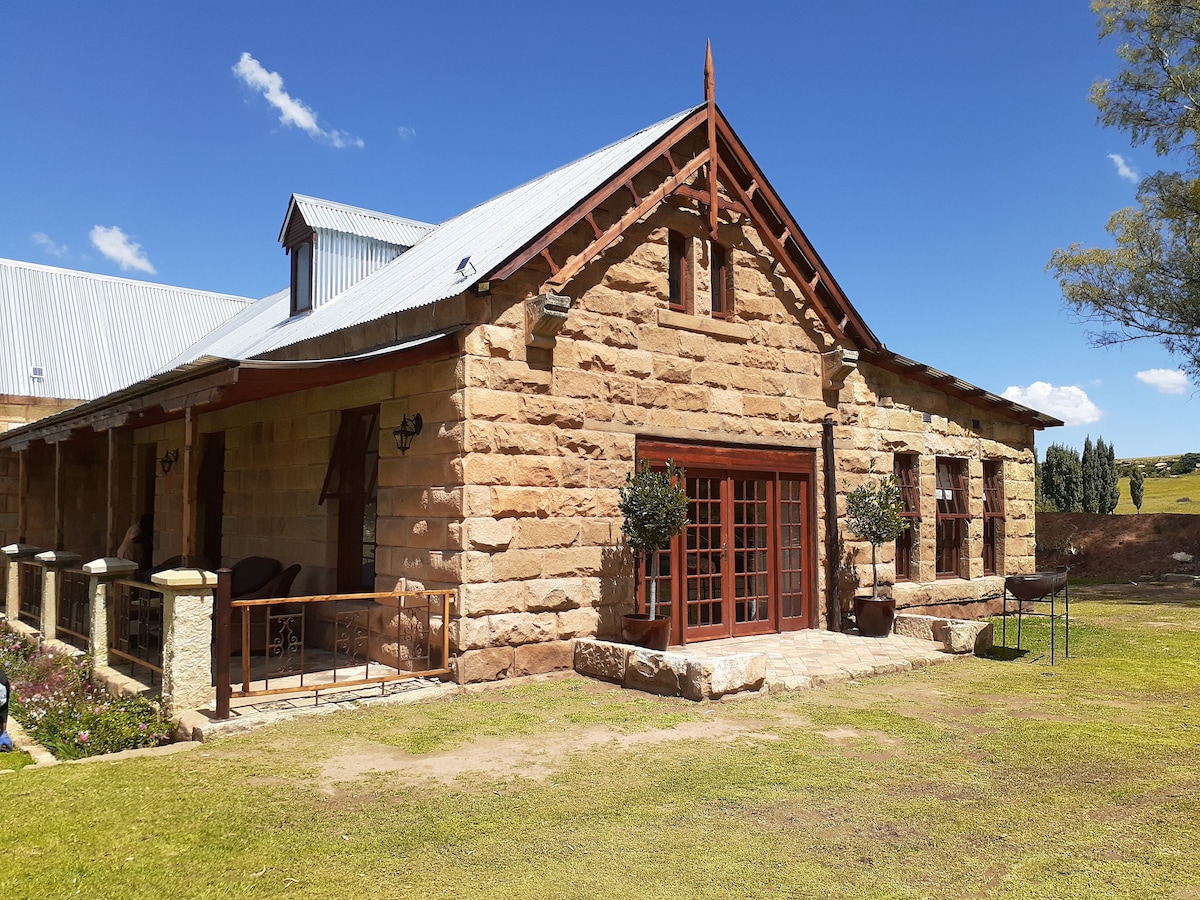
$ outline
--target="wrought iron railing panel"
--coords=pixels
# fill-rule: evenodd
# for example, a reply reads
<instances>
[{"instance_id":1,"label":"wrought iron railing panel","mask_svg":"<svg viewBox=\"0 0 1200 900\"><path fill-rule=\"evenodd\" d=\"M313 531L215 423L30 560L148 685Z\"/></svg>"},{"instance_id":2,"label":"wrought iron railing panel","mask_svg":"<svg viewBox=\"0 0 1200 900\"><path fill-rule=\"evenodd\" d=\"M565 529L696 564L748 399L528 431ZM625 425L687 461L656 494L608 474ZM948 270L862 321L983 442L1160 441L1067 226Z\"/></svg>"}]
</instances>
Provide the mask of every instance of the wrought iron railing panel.
<instances>
[{"instance_id":1,"label":"wrought iron railing panel","mask_svg":"<svg viewBox=\"0 0 1200 900\"><path fill-rule=\"evenodd\" d=\"M156 674L162 674L162 654L164 633L163 598L162 592L152 585L131 581L117 580L110 595L109 622L109 656L149 670Z\"/></svg>"},{"instance_id":2,"label":"wrought iron railing panel","mask_svg":"<svg viewBox=\"0 0 1200 900\"><path fill-rule=\"evenodd\" d=\"M247 697L303 691L311 692L448 674L448 639L443 626L448 620L453 591L425 591L417 592L339 595L229 601L231 661L240 656L241 690L230 689L230 696Z\"/></svg>"},{"instance_id":3,"label":"wrought iron railing panel","mask_svg":"<svg viewBox=\"0 0 1200 900\"><path fill-rule=\"evenodd\" d=\"M43 568L40 563L27 560L18 560L19 594L18 619L38 629L42 628L42 596Z\"/></svg>"},{"instance_id":4,"label":"wrought iron railing panel","mask_svg":"<svg viewBox=\"0 0 1200 900\"><path fill-rule=\"evenodd\" d=\"M82 649L89 649L90 621L89 578L84 571L76 569L64 569L60 574L56 629L58 637Z\"/></svg>"}]
</instances>

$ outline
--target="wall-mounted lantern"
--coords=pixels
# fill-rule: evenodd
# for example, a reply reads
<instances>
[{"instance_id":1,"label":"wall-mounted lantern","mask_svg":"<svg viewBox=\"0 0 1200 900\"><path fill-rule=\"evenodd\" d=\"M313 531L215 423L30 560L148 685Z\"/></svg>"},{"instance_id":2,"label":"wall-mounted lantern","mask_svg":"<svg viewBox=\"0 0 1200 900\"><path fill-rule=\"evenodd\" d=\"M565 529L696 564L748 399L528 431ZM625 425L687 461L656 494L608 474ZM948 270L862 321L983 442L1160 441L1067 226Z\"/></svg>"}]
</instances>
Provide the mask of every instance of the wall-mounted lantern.
<instances>
[{"instance_id":1,"label":"wall-mounted lantern","mask_svg":"<svg viewBox=\"0 0 1200 900\"><path fill-rule=\"evenodd\" d=\"M407 414L403 415L401 423L393 432L397 447L403 456L411 446L412 441L415 436L421 433L424 421L419 413L414 413L411 417Z\"/></svg>"},{"instance_id":2,"label":"wall-mounted lantern","mask_svg":"<svg viewBox=\"0 0 1200 900\"><path fill-rule=\"evenodd\" d=\"M161 471L164 476L168 475L179 456L179 450L176 449L165 452L163 457L159 460L159 464Z\"/></svg>"}]
</instances>

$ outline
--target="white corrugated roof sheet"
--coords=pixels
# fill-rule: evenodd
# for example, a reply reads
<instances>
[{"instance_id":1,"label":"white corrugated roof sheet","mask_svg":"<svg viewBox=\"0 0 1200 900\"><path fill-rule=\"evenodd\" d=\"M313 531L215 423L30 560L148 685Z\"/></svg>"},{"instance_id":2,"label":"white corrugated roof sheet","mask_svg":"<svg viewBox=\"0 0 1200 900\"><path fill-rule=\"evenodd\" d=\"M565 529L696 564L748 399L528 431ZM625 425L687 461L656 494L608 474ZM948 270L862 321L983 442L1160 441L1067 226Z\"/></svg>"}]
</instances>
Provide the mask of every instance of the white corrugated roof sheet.
<instances>
[{"instance_id":1,"label":"white corrugated roof sheet","mask_svg":"<svg viewBox=\"0 0 1200 900\"><path fill-rule=\"evenodd\" d=\"M0 394L82 400L92 399L133 384L155 372L166 362L253 303L251 299L77 271L0 258ZM32 376L34 366L43 370L41 379Z\"/></svg>"},{"instance_id":2,"label":"white corrugated roof sheet","mask_svg":"<svg viewBox=\"0 0 1200 900\"><path fill-rule=\"evenodd\" d=\"M312 229L323 229L370 238L401 247L409 248L435 229L436 225L293 193L280 235L281 243L288 223L294 211L299 211L305 221Z\"/></svg>"},{"instance_id":3,"label":"white corrugated roof sheet","mask_svg":"<svg viewBox=\"0 0 1200 900\"><path fill-rule=\"evenodd\" d=\"M179 365L204 356L245 359L404 310L421 307L461 293L519 250L619 169L638 156L696 108L692 108L664 120L585 157L509 191L443 223L399 257L312 312L288 319L286 297L277 321L265 328L257 316L203 341L175 360ZM465 257L471 257L467 276L456 270Z\"/></svg>"}]
</instances>

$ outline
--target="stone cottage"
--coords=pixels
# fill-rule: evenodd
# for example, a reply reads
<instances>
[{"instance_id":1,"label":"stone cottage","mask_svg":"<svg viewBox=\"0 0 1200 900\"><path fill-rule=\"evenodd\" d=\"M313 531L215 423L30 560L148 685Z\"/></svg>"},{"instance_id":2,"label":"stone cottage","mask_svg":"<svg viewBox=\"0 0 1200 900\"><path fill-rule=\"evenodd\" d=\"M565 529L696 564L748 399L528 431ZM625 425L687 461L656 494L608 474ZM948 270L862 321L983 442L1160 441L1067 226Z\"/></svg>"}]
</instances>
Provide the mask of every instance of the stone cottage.
<instances>
[{"instance_id":1,"label":"stone cottage","mask_svg":"<svg viewBox=\"0 0 1200 900\"><path fill-rule=\"evenodd\" d=\"M674 643L839 624L858 584L870 585L870 551L840 527L845 495L871 469L896 473L913 527L894 548L883 548L882 578L902 607L933 608L999 597L1004 575L1034 570L1034 433L1062 423L888 350L861 318L712 98L710 70L704 102L435 226L299 195L291 199L279 234L292 270L289 290L256 302L147 378L0 436L0 453L25 462L17 504L60 513L26 517L20 541L102 556L105 536L88 517L62 517L64 497L93 510L155 513L155 554L212 566L256 553L304 565L293 594L422 587L457 591L450 629L452 663L459 681L479 681L569 667L573 637L615 635L645 577L621 546L617 490L638 460L682 465L691 506L686 532L659 559L659 590L673 620Z\"/></svg>"}]
</instances>

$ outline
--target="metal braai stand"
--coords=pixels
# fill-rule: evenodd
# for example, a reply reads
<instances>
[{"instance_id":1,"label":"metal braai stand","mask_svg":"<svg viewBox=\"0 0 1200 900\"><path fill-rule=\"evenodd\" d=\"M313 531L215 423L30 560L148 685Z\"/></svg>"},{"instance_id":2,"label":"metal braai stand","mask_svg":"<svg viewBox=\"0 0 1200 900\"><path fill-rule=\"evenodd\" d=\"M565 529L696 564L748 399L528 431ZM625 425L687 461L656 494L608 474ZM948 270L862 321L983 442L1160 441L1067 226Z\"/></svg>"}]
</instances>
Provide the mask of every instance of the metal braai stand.
<instances>
[{"instance_id":1,"label":"metal braai stand","mask_svg":"<svg viewBox=\"0 0 1200 900\"><path fill-rule=\"evenodd\" d=\"M1063 619L1064 637L1064 655L1069 657L1069 593L1067 569L1008 577L1004 581L1002 645L1007 647L1007 619L1011 614L1008 607L1010 595L1015 602L1015 614L1017 618L1017 650L1021 649L1021 626L1024 615L1046 616L1050 619L1051 629L1050 656L1052 666L1055 662L1056 624L1058 619ZM1035 604L1048 604L1049 611L1039 610ZM1026 611L1027 604L1033 607Z\"/></svg>"}]
</instances>

